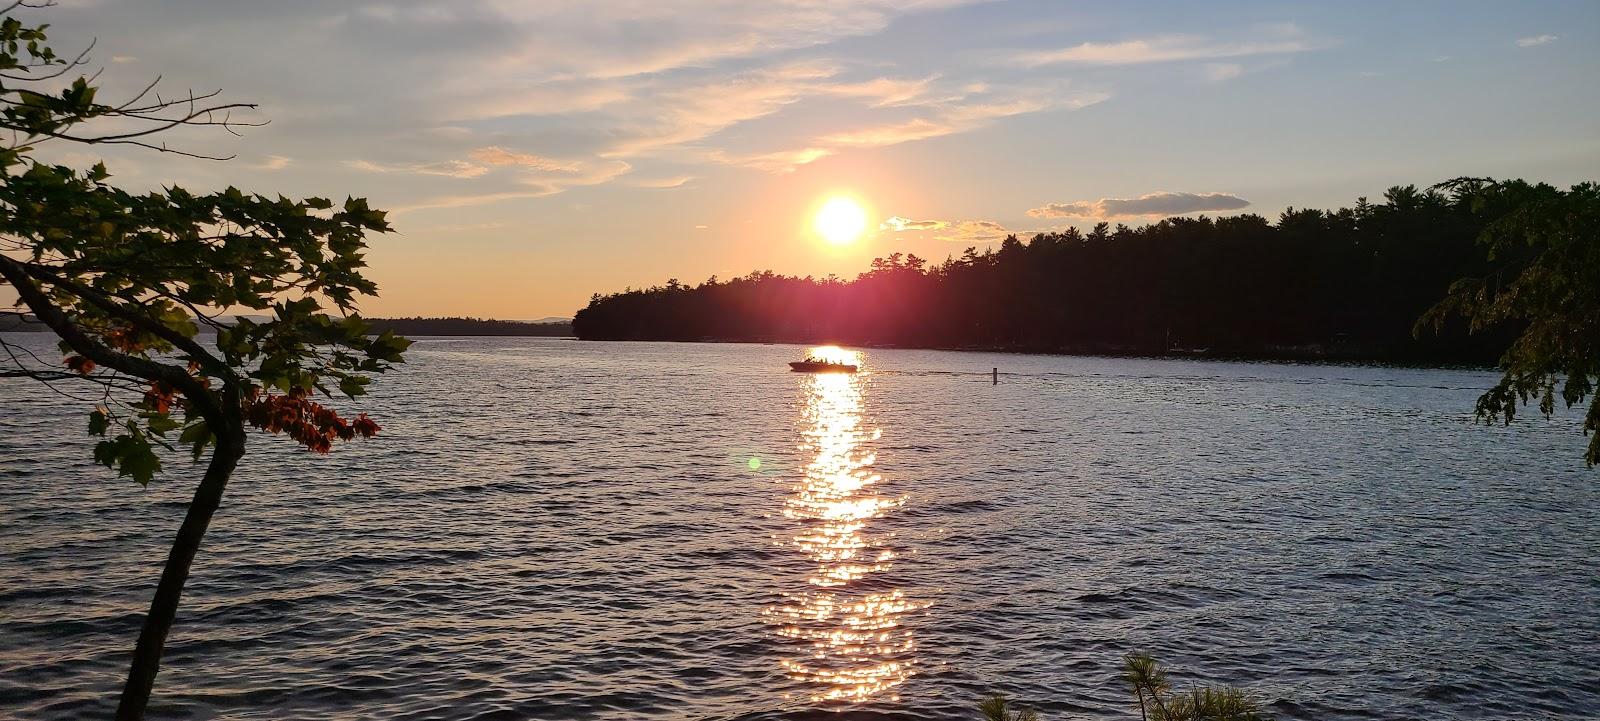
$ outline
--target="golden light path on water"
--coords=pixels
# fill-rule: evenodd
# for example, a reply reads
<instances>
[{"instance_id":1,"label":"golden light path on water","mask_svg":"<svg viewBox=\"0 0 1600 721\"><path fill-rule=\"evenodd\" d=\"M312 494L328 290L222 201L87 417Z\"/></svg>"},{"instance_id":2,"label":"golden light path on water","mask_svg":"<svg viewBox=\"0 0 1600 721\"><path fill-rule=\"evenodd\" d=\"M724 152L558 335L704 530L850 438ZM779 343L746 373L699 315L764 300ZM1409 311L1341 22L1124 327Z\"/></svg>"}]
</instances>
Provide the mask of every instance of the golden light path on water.
<instances>
[{"instance_id":1,"label":"golden light path on water","mask_svg":"<svg viewBox=\"0 0 1600 721\"><path fill-rule=\"evenodd\" d=\"M810 459L785 503L784 515L801 523L791 544L816 564L805 589L786 593L784 603L767 611L780 624L779 635L801 642L802 653L780 660L788 675L813 687L812 701L859 701L878 697L904 683L914 673L914 638L903 622L908 614L926 607L873 575L889 570L895 558L887 534L874 534L870 523L901 507L905 499L880 495L876 490L882 478L872 469L876 459L873 447L882 430L866 427L863 418L863 375L828 373L807 375L802 381L805 395L801 451ZM812 348L814 358L860 365L860 354L832 347Z\"/></svg>"}]
</instances>

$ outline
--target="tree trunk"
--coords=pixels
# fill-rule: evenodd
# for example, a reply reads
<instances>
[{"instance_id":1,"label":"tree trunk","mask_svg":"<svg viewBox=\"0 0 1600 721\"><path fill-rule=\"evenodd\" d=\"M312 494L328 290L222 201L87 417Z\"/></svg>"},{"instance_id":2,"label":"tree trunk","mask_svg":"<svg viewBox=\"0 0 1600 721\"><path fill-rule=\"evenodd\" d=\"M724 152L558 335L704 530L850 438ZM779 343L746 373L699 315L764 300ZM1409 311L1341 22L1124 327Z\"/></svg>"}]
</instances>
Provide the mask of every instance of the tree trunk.
<instances>
[{"instance_id":1,"label":"tree trunk","mask_svg":"<svg viewBox=\"0 0 1600 721\"><path fill-rule=\"evenodd\" d=\"M168 634L174 622L181 595L202 539L215 512L219 506L227 483L244 452L245 435L241 427L215 429L217 438L212 457L174 541L138 640L116 715L117 721L142 721L151 694Z\"/></svg>"}]
</instances>

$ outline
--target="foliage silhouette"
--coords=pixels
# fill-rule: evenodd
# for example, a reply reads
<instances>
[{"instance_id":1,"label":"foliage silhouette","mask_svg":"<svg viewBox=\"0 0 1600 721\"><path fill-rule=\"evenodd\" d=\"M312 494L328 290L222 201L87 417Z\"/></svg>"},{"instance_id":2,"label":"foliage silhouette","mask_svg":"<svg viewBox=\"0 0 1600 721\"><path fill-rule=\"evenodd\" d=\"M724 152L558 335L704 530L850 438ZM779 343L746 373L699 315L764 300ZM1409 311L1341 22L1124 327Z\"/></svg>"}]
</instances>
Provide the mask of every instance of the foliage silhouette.
<instances>
[{"instance_id":1,"label":"foliage silhouette","mask_svg":"<svg viewBox=\"0 0 1600 721\"><path fill-rule=\"evenodd\" d=\"M1034 710L1025 708L1017 711L1011 710L1010 703L1003 694L996 693L981 701L979 705L980 711L983 715L983 721L1039 721L1039 717Z\"/></svg>"},{"instance_id":2,"label":"foliage silhouette","mask_svg":"<svg viewBox=\"0 0 1600 721\"><path fill-rule=\"evenodd\" d=\"M1436 331L1451 318L1465 317L1474 331L1514 324L1523 329L1502 356L1503 378L1477 402L1477 415L1482 421L1512 423L1519 405L1536 404L1546 418L1554 414L1558 384L1562 402L1569 408L1591 399L1582 427L1590 439L1584 459L1590 467L1600 461L1600 397L1594 393L1600 380L1600 184L1584 183L1565 191L1543 184L1462 178L1438 186L1485 221L1478 240L1493 262L1484 272L1461 279L1450 287L1448 295L1417 322L1416 332Z\"/></svg>"},{"instance_id":3,"label":"foliage silhouette","mask_svg":"<svg viewBox=\"0 0 1600 721\"><path fill-rule=\"evenodd\" d=\"M1149 721L1265 721L1268 717L1262 714L1257 705L1237 688L1196 688L1184 693L1173 693L1164 670L1149 654L1135 653L1124 657L1124 679L1135 696L1143 719Z\"/></svg>"},{"instance_id":4,"label":"foliage silhouette","mask_svg":"<svg viewBox=\"0 0 1600 721\"><path fill-rule=\"evenodd\" d=\"M244 454L248 427L286 435L310 450L327 453L335 441L372 436L380 428L364 414L349 420L315 399L319 396L360 396L373 376L399 362L409 342L390 333L372 336L355 310L356 297L376 294L376 286L362 275L365 234L389 230L383 213L358 200L268 198L234 189L199 195L174 186L140 196L113 186L103 163L83 171L37 161L31 153L43 141L129 145L205 158L169 148L153 139L163 130L187 126L235 126L225 112L242 104L206 104L213 94L150 100L152 87L119 104L103 104L90 78L63 79L84 59L62 60L46 46L45 25L29 26L9 14L46 4L17 2L0 10L0 127L12 140L0 148L0 279L14 290L32 318L60 337L65 369L0 340L0 376L87 384L100 394L87 422L89 433L106 438L94 447L95 460L145 485L162 469L161 450L185 446L197 462L210 449L210 458L171 549L139 636L117 712L117 719L142 719L191 564L232 473ZM224 322L215 313L234 306L270 313L270 318ZM215 331L214 344L202 343L201 325ZM114 129L95 131L107 118Z\"/></svg>"},{"instance_id":5,"label":"foliage silhouette","mask_svg":"<svg viewBox=\"0 0 1600 721\"><path fill-rule=\"evenodd\" d=\"M1174 693L1164 670L1151 656L1142 652L1125 655L1122 679L1135 697L1142 721L1271 721L1244 692L1235 688L1198 688L1182 693ZM978 706L984 721L1039 721L1039 717L1033 709L1012 710L1010 702L1003 695L996 693L982 700Z\"/></svg>"}]
</instances>

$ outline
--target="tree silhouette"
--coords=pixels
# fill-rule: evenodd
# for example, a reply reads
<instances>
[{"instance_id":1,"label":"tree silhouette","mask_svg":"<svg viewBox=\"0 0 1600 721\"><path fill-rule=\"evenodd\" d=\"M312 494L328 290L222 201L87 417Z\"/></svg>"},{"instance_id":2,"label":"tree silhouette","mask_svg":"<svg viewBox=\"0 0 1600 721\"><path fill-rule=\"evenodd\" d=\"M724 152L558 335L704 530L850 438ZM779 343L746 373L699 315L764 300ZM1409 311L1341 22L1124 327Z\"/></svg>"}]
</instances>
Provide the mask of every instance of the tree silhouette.
<instances>
[{"instance_id":1,"label":"tree silhouette","mask_svg":"<svg viewBox=\"0 0 1600 721\"><path fill-rule=\"evenodd\" d=\"M113 186L103 163L84 171L40 162L31 155L40 143L123 144L205 158L155 141L160 131L187 126L236 127L226 113L240 104L207 104L216 93L163 101L149 86L131 100L106 105L89 78L64 79L86 56L63 61L46 46L45 26L29 26L9 15L15 9L45 5L15 2L0 11L0 130L9 131L9 142L0 148L0 276L36 320L59 336L64 362L48 362L0 340L0 376L98 387L101 400L89 414L88 432L104 438L94 449L95 460L145 485L163 468L159 450L185 446L197 462L210 450L209 461L174 541L139 636L116 718L142 719L190 567L231 475L244 454L248 427L286 435L312 451L328 452L335 441L374 435L380 428L364 414L349 420L315 399L320 396L360 396L371 377L398 362L409 342L388 333L371 338L355 310L356 297L377 292L362 274L365 233L388 231L383 213L354 198L339 206L321 197L296 201L228 190L200 195L175 187L138 196ZM217 313L238 306L272 314L269 320L222 321ZM95 132L109 118L116 130ZM200 333L202 327L216 334L210 343Z\"/></svg>"},{"instance_id":2,"label":"tree silhouette","mask_svg":"<svg viewBox=\"0 0 1600 721\"><path fill-rule=\"evenodd\" d=\"M1177 217L1134 228L1101 223L1086 233L1073 229L1004 240L996 250L969 248L937 265L899 252L877 260L852 280L783 277L767 271L690 286L680 284L595 296L574 320L574 333L585 339L795 341L1034 351L1144 354L1193 353L1270 357L1493 362L1515 327L1470 336L1462 323L1446 324L1441 335L1413 338L1412 324L1456 279L1488 269L1484 250L1473 241L1490 220L1459 197L1409 186L1392 189L1380 204L1361 200L1354 207L1332 211L1287 208L1274 222L1255 214L1218 218Z\"/></svg>"}]
</instances>

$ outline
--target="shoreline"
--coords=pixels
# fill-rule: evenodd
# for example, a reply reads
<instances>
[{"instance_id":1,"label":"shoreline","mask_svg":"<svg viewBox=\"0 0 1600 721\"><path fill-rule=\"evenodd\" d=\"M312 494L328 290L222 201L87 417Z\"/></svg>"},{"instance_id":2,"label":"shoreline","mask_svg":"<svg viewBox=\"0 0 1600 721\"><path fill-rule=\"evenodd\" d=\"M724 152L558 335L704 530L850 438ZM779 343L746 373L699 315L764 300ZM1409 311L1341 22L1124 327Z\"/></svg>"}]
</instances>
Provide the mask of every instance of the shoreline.
<instances>
[{"instance_id":1,"label":"shoreline","mask_svg":"<svg viewBox=\"0 0 1600 721\"><path fill-rule=\"evenodd\" d=\"M1268 352L1175 350L1167 353L1148 352L1135 349L1050 347L909 345L886 343L863 343L828 340L773 339L769 340L710 338L694 339L648 338L584 338L580 336L567 336L572 340L601 343L620 342L813 346L820 345L838 345L847 347L886 350L926 350L950 352L1101 358L1210 361L1217 362L1264 362L1298 365L1375 366L1411 368L1498 371L1498 365L1479 361L1389 358L1368 354L1349 354L1279 351Z\"/></svg>"}]
</instances>

